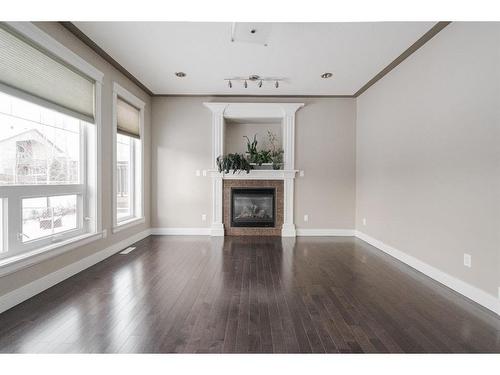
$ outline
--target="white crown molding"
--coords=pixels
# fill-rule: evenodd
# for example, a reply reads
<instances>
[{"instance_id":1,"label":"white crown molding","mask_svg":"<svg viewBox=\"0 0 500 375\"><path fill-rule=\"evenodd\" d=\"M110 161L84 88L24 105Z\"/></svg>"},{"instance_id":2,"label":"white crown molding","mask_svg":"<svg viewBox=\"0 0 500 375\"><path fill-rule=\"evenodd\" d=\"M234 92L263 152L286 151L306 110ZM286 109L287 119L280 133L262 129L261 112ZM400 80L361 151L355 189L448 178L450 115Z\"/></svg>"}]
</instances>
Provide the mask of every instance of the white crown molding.
<instances>
[{"instance_id":1,"label":"white crown molding","mask_svg":"<svg viewBox=\"0 0 500 375\"><path fill-rule=\"evenodd\" d=\"M74 275L100 262L127 247L149 236L151 232L149 228L143 231L110 246L89 256L45 276L10 292L4 295L0 296L0 313L5 311L30 298L57 284Z\"/></svg>"},{"instance_id":2,"label":"white crown molding","mask_svg":"<svg viewBox=\"0 0 500 375\"><path fill-rule=\"evenodd\" d=\"M454 277L420 260L378 240L366 234L359 231L355 231L356 237L364 241L400 261L453 290L497 314L500 315L500 299L480 289Z\"/></svg>"},{"instance_id":3,"label":"white crown molding","mask_svg":"<svg viewBox=\"0 0 500 375\"><path fill-rule=\"evenodd\" d=\"M215 103L203 103L214 112L222 113L224 118L229 119L275 119L280 120L286 116L293 116L297 110L304 106L304 103L224 103L219 102Z\"/></svg>"}]
</instances>

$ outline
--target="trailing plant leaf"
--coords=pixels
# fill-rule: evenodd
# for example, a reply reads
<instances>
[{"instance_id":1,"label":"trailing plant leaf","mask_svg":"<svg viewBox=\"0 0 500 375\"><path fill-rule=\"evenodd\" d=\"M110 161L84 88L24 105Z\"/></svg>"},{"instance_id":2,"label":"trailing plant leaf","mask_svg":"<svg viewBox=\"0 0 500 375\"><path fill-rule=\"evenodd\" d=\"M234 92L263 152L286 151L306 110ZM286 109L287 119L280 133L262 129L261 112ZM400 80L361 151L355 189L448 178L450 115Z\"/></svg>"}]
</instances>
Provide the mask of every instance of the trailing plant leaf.
<instances>
[{"instance_id":1,"label":"trailing plant leaf","mask_svg":"<svg viewBox=\"0 0 500 375\"><path fill-rule=\"evenodd\" d=\"M237 153L231 154L223 155L217 157L216 162L220 173L228 173L233 169L233 174L239 171L246 171L248 174L252 168L245 156Z\"/></svg>"}]
</instances>

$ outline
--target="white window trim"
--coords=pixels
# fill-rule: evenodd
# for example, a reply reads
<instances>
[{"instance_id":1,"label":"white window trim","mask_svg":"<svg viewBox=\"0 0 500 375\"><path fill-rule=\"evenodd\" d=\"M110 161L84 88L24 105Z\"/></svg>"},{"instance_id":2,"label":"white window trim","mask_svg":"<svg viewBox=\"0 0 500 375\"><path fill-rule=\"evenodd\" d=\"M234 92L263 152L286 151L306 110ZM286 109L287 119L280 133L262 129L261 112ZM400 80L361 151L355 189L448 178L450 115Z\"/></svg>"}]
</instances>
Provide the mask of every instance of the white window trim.
<instances>
[{"instance_id":1,"label":"white window trim","mask_svg":"<svg viewBox=\"0 0 500 375\"><path fill-rule=\"evenodd\" d=\"M95 142L95 153L88 155L86 163L95 166L92 174L87 176L87 183L94 188L92 203L88 208L89 214L96 220L92 224L93 230L88 233L20 254L16 254L0 259L0 277L27 267L89 243L106 237L106 231L102 231L102 182L101 159L102 151L101 136L102 128L101 123L102 119L101 110L102 86L104 74L79 56L31 23L27 22L5 22L19 33L32 40L68 64L73 66L91 78L95 81L95 136L93 140L86 140Z\"/></svg>"},{"instance_id":2,"label":"white window trim","mask_svg":"<svg viewBox=\"0 0 500 375\"><path fill-rule=\"evenodd\" d=\"M145 217L141 217L139 218L134 218L127 220L119 222L117 226L112 228L112 233L117 233L124 230L128 229L137 225L145 223Z\"/></svg>"},{"instance_id":3,"label":"white window trim","mask_svg":"<svg viewBox=\"0 0 500 375\"><path fill-rule=\"evenodd\" d=\"M134 226L145 222L144 211L144 120L144 113L145 103L137 97L121 86L117 83L113 81L113 101L112 105L113 109L112 144L112 177L113 181L112 202L112 215L113 221L112 232L116 233ZM117 215L117 173L116 169L117 161L117 98L120 97L140 110L140 156L135 155L135 160L140 162L139 180L135 177L135 184L133 189L134 193L134 217L118 222ZM137 169L134 165L135 170L134 175L136 176Z\"/></svg>"}]
</instances>

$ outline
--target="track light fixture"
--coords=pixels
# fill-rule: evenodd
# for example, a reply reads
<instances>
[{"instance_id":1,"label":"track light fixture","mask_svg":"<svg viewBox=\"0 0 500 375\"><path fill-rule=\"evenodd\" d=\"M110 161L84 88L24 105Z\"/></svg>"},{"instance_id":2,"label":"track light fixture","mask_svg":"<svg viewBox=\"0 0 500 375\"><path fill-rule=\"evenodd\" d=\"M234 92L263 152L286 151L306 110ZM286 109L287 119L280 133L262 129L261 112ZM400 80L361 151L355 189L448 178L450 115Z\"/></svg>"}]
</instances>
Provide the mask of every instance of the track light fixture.
<instances>
[{"instance_id":1,"label":"track light fixture","mask_svg":"<svg viewBox=\"0 0 500 375\"><path fill-rule=\"evenodd\" d=\"M264 82L268 82L270 84L274 83L275 88L279 88L279 83L284 80L283 78L263 77L254 74L247 77L239 77L225 78L224 80L228 82L228 87L233 88L232 81L241 82L244 88L248 88L248 81L253 82L257 85L258 88L263 88Z\"/></svg>"}]
</instances>

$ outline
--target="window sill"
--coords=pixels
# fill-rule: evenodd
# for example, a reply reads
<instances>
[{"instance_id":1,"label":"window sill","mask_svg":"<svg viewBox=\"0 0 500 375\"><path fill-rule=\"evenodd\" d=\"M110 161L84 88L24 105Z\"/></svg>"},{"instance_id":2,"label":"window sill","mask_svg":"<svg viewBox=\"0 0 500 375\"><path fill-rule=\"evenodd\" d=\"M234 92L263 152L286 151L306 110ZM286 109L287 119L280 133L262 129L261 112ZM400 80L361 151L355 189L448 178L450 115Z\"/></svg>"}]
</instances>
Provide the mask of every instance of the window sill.
<instances>
[{"instance_id":1,"label":"window sill","mask_svg":"<svg viewBox=\"0 0 500 375\"><path fill-rule=\"evenodd\" d=\"M119 223L114 227L112 229L112 233L117 233L123 230L128 229L136 225L140 224L145 223L145 219L146 218L143 217L139 218L133 218Z\"/></svg>"},{"instance_id":2,"label":"window sill","mask_svg":"<svg viewBox=\"0 0 500 375\"><path fill-rule=\"evenodd\" d=\"M35 250L5 258L0 260L0 277L7 275L36 264L54 257L76 248L80 247L103 238L106 238L107 234L106 229L100 232L82 235Z\"/></svg>"}]
</instances>

